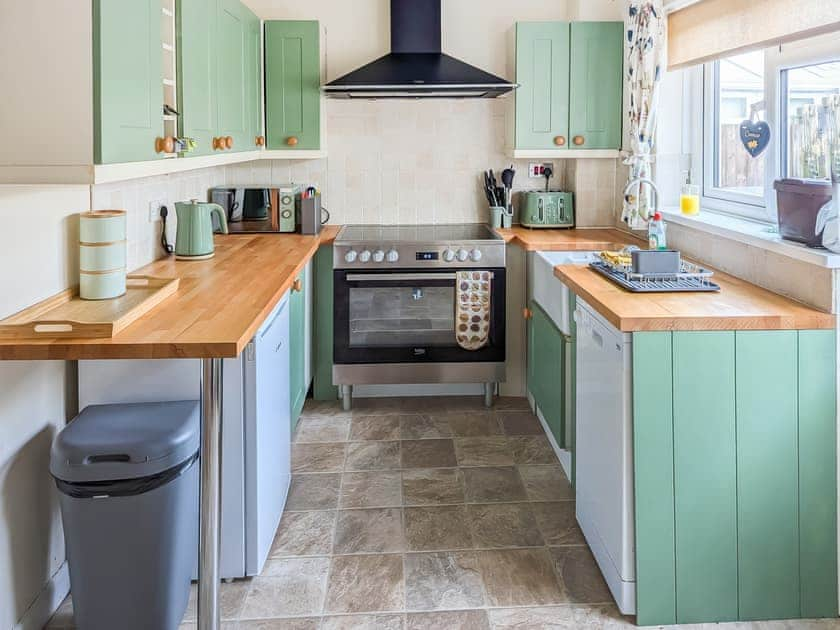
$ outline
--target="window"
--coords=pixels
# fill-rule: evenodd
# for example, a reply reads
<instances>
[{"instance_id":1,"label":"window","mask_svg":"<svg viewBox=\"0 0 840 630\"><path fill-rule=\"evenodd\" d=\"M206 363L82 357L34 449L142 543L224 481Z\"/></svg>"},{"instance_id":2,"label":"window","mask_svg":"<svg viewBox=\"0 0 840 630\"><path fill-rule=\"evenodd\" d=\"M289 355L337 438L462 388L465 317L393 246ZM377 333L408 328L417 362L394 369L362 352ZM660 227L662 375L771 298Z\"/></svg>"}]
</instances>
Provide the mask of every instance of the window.
<instances>
[{"instance_id":1,"label":"window","mask_svg":"<svg viewBox=\"0 0 840 630\"><path fill-rule=\"evenodd\" d=\"M827 35L768 49L743 53L708 64L693 72L691 94L699 94L701 98L691 98L687 131L692 139L692 182L702 185L703 204L706 208L767 222L776 222L775 179L783 177L831 178L828 136L840 132L832 122L835 118L827 114L826 105L833 102L840 106L840 40L834 35ZM758 157L752 158L741 143L740 128L742 122L751 118L764 121L770 126L772 137L769 147ZM840 154L835 161L840 172Z\"/></svg>"}]
</instances>

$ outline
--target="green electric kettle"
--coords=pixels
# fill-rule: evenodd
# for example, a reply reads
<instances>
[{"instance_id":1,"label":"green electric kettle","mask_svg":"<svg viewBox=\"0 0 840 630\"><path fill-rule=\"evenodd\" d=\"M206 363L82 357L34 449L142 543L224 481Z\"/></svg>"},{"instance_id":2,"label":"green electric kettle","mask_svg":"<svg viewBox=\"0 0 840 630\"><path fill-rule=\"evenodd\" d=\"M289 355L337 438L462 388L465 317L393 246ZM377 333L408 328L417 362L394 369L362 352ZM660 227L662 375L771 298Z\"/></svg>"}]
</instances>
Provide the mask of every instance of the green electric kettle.
<instances>
[{"instance_id":1,"label":"green electric kettle","mask_svg":"<svg viewBox=\"0 0 840 630\"><path fill-rule=\"evenodd\" d=\"M199 202L195 199L188 202L179 202L175 204L177 219L175 254L177 259L186 260L201 260L211 258L214 254L214 239L213 216L215 214L221 227L221 232L227 234L228 230L225 210L219 204Z\"/></svg>"}]
</instances>

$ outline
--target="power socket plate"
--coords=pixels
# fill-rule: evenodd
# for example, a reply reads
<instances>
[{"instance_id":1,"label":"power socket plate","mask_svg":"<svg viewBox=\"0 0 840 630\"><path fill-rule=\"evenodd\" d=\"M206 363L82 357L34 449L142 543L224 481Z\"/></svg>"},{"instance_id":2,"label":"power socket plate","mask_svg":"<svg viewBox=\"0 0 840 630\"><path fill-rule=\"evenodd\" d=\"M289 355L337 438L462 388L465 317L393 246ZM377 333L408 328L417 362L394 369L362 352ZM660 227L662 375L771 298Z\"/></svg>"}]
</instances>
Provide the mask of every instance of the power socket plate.
<instances>
[{"instance_id":1,"label":"power socket plate","mask_svg":"<svg viewBox=\"0 0 840 630\"><path fill-rule=\"evenodd\" d=\"M165 199L156 199L150 201L149 204L148 222L151 223L161 221L160 210L162 206L168 205Z\"/></svg>"},{"instance_id":2,"label":"power socket plate","mask_svg":"<svg viewBox=\"0 0 840 630\"><path fill-rule=\"evenodd\" d=\"M547 168L551 168L552 172L556 172L554 168L554 164L550 162L543 163L529 163L529 167L528 171L529 175L529 178L544 178L544 170Z\"/></svg>"}]
</instances>

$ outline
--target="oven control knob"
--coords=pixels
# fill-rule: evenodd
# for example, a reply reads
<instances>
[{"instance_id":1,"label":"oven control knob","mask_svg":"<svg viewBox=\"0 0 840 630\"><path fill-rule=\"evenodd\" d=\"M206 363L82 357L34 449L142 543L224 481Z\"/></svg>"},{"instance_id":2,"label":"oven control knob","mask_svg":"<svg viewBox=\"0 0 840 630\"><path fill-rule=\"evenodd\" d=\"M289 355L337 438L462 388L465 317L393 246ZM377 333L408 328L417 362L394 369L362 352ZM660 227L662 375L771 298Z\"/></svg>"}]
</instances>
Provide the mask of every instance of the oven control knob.
<instances>
[{"instance_id":1,"label":"oven control knob","mask_svg":"<svg viewBox=\"0 0 840 630\"><path fill-rule=\"evenodd\" d=\"M386 257L387 262L394 263L398 262L399 258L399 253L394 249L392 249L387 252Z\"/></svg>"},{"instance_id":2,"label":"oven control knob","mask_svg":"<svg viewBox=\"0 0 840 630\"><path fill-rule=\"evenodd\" d=\"M385 257L385 253L381 250L376 250L373 254L373 261L377 263L380 263L384 261Z\"/></svg>"},{"instance_id":3,"label":"oven control knob","mask_svg":"<svg viewBox=\"0 0 840 630\"><path fill-rule=\"evenodd\" d=\"M371 258L371 252L368 250L364 250L359 254L358 258L360 262L365 263L369 262Z\"/></svg>"},{"instance_id":4,"label":"oven control knob","mask_svg":"<svg viewBox=\"0 0 840 630\"><path fill-rule=\"evenodd\" d=\"M457 253L457 257L460 262L464 262L468 260L469 254L466 249L459 249Z\"/></svg>"},{"instance_id":5,"label":"oven control knob","mask_svg":"<svg viewBox=\"0 0 840 630\"><path fill-rule=\"evenodd\" d=\"M357 260L358 256L357 252L356 251L351 249L345 254L344 259L347 263L353 263Z\"/></svg>"},{"instance_id":6,"label":"oven control knob","mask_svg":"<svg viewBox=\"0 0 840 630\"><path fill-rule=\"evenodd\" d=\"M470 259L475 262L477 262L481 260L482 256L482 252L478 249L473 249L470 253Z\"/></svg>"},{"instance_id":7,"label":"oven control knob","mask_svg":"<svg viewBox=\"0 0 840 630\"><path fill-rule=\"evenodd\" d=\"M452 262L455 258L455 254L452 250L448 249L446 249L443 253L443 260L446 262Z\"/></svg>"}]
</instances>

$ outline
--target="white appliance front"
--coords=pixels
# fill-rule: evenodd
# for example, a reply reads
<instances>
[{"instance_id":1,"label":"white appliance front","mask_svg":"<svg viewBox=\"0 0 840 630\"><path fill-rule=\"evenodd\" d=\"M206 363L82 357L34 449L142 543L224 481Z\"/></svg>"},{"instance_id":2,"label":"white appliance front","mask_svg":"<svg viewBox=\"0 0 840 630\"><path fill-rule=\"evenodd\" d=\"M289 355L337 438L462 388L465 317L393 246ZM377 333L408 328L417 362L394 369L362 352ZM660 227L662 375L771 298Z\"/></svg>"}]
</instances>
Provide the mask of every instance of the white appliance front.
<instances>
[{"instance_id":1,"label":"white appliance front","mask_svg":"<svg viewBox=\"0 0 840 630\"><path fill-rule=\"evenodd\" d=\"M223 386L221 486L220 577L230 579L258 575L264 566L273 536L284 508L290 480L290 411L288 339L289 328L287 300L283 300L259 330L254 340L237 359L224 359ZM79 408L97 404L185 400L200 399L200 361L195 359L135 360L78 361ZM197 579L197 549L193 577ZM278 336L282 336L285 342L278 348Z\"/></svg>"},{"instance_id":2,"label":"white appliance front","mask_svg":"<svg viewBox=\"0 0 840 630\"><path fill-rule=\"evenodd\" d=\"M622 614L635 614L635 554L633 480L632 407L632 336L617 330L579 298L575 315L577 326L576 500L577 519Z\"/></svg>"}]
</instances>

